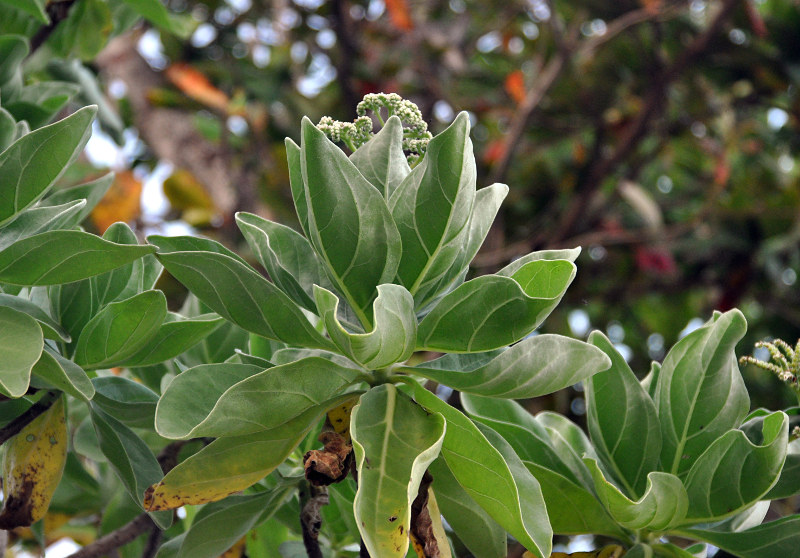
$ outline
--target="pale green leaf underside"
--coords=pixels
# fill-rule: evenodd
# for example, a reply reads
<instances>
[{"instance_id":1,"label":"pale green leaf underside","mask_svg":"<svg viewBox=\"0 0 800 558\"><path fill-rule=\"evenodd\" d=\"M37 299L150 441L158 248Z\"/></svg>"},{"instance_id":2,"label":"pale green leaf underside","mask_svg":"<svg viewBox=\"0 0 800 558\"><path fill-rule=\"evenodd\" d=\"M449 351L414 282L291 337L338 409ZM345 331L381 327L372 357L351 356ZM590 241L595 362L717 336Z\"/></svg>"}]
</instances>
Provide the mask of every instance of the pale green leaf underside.
<instances>
[{"instance_id":1,"label":"pale green leaf underside","mask_svg":"<svg viewBox=\"0 0 800 558\"><path fill-rule=\"evenodd\" d=\"M771 558L795 556L800 545L800 516L794 515L738 532L720 532L708 530L690 529L683 531L689 537L706 541L733 554L742 558Z\"/></svg>"},{"instance_id":2,"label":"pale green leaf underside","mask_svg":"<svg viewBox=\"0 0 800 558\"><path fill-rule=\"evenodd\" d=\"M370 555L383 558L394 557L405 558L408 547L412 503L417 495L421 479L428 466L439 454L445 431L445 422L441 415L427 413L392 384L384 384L369 391L361 397L351 416L351 433L358 472L358 489L354 502L354 510L359 530Z\"/></svg>"},{"instance_id":3,"label":"pale green leaf underside","mask_svg":"<svg viewBox=\"0 0 800 558\"><path fill-rule=\"evenodd\" d=\"M31 370L39 359L44 345L42 330L36 320L27 314L7 306L0 306L0 352L0 392L9 397L18 398L25 394L29 386Z\"/></svg>"},{"instance_id":4,"label":"pale green leaf underside","mask_svg":"<svg viewBox=\"0 0 800 558\"><path fill-rule=\"evenodd\" d=\"M363 176L375 186L387 200L405 178L411 171L402 148L403 128L401 120L396 116L391 116L381 130L372 138L361 146L351 155L350 159Z\"/></svg>"},{"instance_id":5,"label":"pale green leaf underside","mask_svg":"<svg viewBox=\"0 0 800 558\"><path fill-rule=\"evenodd\" d=\"M49 350L44 350L32 370L33 374L43 379L56 388L83 401L89 401L95 396L95 390L86 372L72 361L50 352Z\"/></svg>"}]
</instances>

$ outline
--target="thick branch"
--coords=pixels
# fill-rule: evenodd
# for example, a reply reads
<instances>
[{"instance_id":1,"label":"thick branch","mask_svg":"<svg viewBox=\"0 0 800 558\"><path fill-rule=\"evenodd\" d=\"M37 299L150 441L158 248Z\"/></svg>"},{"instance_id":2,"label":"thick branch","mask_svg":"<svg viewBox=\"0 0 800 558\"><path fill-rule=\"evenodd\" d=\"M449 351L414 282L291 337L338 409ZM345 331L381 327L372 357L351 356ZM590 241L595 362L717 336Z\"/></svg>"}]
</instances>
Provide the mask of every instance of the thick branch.
<instances>
[{"instance_id":1,"label":"thick branch","mask_svg":"<svg viewBox=\"0 0 800 558\"><path fill-rule=\"evenodd\" d=\"M153 528L158 529L153 521L148 514L143 513L124 526L98 539L67 557L70 558L99 558L108 554L113 550L131 542L144 533Z\"/></svg>"},{"instance_id":2,"label":"thick branch","mask_svg":"<svg viewBox=\"0 0 800 558\"><path fill-rule=\"evenodd\" d=\"M48 392L36 403L4 427L0 429L0 445L8 440L20 432L27 425L50 408L60 396L60 392Z\"/></svg>"},{"instance_id":3,"label":"thick branch","mask_svg":"<svg viewBox=\"0 0 800 558\"><path fill-rule=\"evenodd\" d=\"M315 486L310 483L306 483L300 494L300 499L302 506L300 516L300 520L302 531L303 541L308 558L324 558L318 541L320 529L322 524L321 507L329 503L328 491L326 486Z\"/></svg>"},{"instance_id":4,"label":"thick branch","mask_svg":"<svg viewBox=\"0 0 800 558\"><path fill-rule=\"evenodd\" d=\"M50 23L40 28L30 41L30 54L34 53L37 49L41 47L44 43L55 30L58 25L68 17L70 9L76 0L62 0L49 3L46 7L46 13L50 19Z\"/></svg>"}]
</instances>

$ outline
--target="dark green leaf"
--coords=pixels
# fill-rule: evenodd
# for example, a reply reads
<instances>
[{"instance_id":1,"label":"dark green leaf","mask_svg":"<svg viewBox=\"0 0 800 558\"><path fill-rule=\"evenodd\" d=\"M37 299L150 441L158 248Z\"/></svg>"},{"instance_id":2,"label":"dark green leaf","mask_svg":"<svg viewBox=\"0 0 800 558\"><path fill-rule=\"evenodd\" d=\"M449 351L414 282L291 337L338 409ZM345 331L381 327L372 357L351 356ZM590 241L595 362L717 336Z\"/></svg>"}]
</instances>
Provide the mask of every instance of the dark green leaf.
<instances>
[{"instance_id":1,"label":"dark green leaf","mask_svg":"<svg viewBox=\"0 0 800 558\"><path fill-rule=\"evenodd\" d=\"M154 423L155 410L159 398L157 394L140 383L118 376L96 377L91 381L96 391L93 402L98 407L116 419L130 427L137 427L152 428Z\"/></svg>"},{"instance_id":2,"label":"dark green leaf","mask_svg":"<svg viewBox=\"0 0 800 558\"><path fill-rule=\"evenodd\" d=\"M2 2L23 11L37 19L41 24L49 24L50 20L45 11L45 4L44 0L2 0Z\"/></svg>"},{"instance_id":3,"label":"dark green leaf","mask_svg":"<svg viewBox=\"0 0 800 558\"><path fill-rule=\"evenodd\" d=\"M717 532L708 530L688 529L683 532L691 538L704 540L741 558L766 558L787 557L796 554L800 540L800 515L794 515L738 532Z\"/></svg>"}]
</instances>

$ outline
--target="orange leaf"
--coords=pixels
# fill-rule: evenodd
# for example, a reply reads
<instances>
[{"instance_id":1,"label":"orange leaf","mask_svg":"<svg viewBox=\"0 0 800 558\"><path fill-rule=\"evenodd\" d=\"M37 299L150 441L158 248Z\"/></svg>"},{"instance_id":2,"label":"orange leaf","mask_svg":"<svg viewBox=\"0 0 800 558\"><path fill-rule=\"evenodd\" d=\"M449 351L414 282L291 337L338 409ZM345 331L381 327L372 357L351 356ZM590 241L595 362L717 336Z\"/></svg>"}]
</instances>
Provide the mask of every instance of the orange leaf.
<instances>
[{"instance_id":1,"label":"orange leaf","mask_svg":"<svg viewBox=\"0 0 800 558\"><path fill-rule=\"evenodd\" d=\"M110 226L117 221L130 222L140 215L140 201L142 190L142 183L134 177L131 171L122 171L117 174L111 187L107 193L92 211L90 217L96 229L101 235Z\"/></svg>"},{"instance_id":2,"label":"orange leaf","mask_svg":"<svg viewBox=\"0 0 800 558\"><path fill-rule=\"evenodd\" d=\"M413 30L414 26L406 0L385 0L385 4L392 24L400 30L405 31Z\"/></svg>"},{"instance_id":3,"label":"orange leaf","mask_svg":"<svg viewBox=\"0 0 800 558\"><path fill-rule=\"evenodd\" d=\"M230 100L226 94L212 85L206 76L197 70L184 63L177 63L170 66L165 72L167 79L188 96L193 99L212 108L225 112L227 112Z\"/></svg>"},{"instance_id":4,"label":"orange leaf","mask_svg":"<svg viewBox=\"0 0 800 558\"><path fill-rule=\"evenodd\" d=\"M506 76L504 85L507 93L517 104L521 104L525 100L527 92L525 87L524 78L524 73L520 70L515 70Z\"/></svg>"},{"instance_id":5,"label":"orange leaf","mask_svg":"<svg viewBox=\"0 0 800 558\"><path fill-rule=\"evenodd\" d=\"M661 11L662 5L662 0L640 0L640 4L651 14L657 14Z\"/></svg>"}]
</instances>

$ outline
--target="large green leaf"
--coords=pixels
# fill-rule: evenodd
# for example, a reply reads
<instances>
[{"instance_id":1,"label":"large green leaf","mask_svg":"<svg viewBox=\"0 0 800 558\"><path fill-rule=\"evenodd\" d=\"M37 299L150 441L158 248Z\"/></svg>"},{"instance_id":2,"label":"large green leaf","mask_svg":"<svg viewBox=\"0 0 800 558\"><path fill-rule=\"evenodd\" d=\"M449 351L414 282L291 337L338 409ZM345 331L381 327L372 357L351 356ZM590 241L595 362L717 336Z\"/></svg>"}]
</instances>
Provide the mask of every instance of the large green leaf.
<instances>
[{"instance_id":1,"label":"large green leaf","mask_svg":"<svg viewBox=\"0 0 800 558\"><path fill-rule=\"evenodd\" d=\"M508 185L496 183L477 191L469 224L469 231L465 246L460 252L458 257L448 272L443 275L440 280L430 286L426 295L417 297L418 301L417 308L424 311L434 299L450 289L454 288L464 280L471 262L484 242L499 209L509 190Z\"/></svg>"},{"instance_id":2,"label":"large green leaf","mask_svg":"<svg viewBox=\"0 0 800 558\"><path fill-rule=\"evenodd\" d=\"M412 503L417 496L420 483L428 466L439 454L445 431L445 421L441 415L428 413L391 384L383 384L367 392L353 409L351 417L351 433L358 474L358 489L354 502L354 511L362 539L371 556L405 558L408 547Z\"/></svg>"},{"instance_id":3,"label":"large green leaf","mask_svg":"<svg viewBox=\"0 0 800 558\"><path fill-rule=\"evenodd\" d=\"M672 474L658 471L649 473L645 491L642 497L635 501L627 497L613 484L606 480L595 459L584 458L593 478L596 494L614 519L623 526L633 530L645 529L656 531L666 530L680 524L685 519L689 504L686 490L678 477Z\"/></svg>"},{"instance_id":4,"label":"large green leaf","mask_svg":"<svg viewBox=\"0 0 800 558\"><path fill-rule=\"evenodd\" d=\"M96 107L87 107L58 122L41 128L22 137L0 154L0 226L40 199L81 152L91 133L90 125L96 112Z\"/></svg>"},{"instance_id":5,"label":"large green leaf","mask_svg":"<svg viewBox=\"0 0 800 558\"><path fill-rule=\"evenodd\" d=\"M2 2L23 11L37 19L39 23L47 25L51 22L45 10L45 0L2 0Z\"/></svg>"},{"instance_id":6,"label":"large green leaf","mask_svg":"<svg viewBox=\"0 0 800 558\"><path fill-rule=\"evenodd\" d=\"M164 437L176 439L204 436L230 436L247 434L275 428L337 395L354 382L362 372L357 369L342 367L324 358L313 357L263 370L242 379L241 372L255 367L243 365L231 369L230 376L217 379L217 367L201 366L182 372L164 391L156 412L156 430Z\"/></svg>"},{"instance_id":7,"label":"large green leaf","mask_svg":"<svg viewBox=\"0 0 800 558\"><path fill-rule=\"evenodd\" d=\"M331 279L349 302L364 327L372 325L371 304L376 295L376 286L393 280L399 264L401 252L400 236L383 196L358 170L345 154L305 117L302 124L301 169L308 209L308 227L309 239L326 265Z\"/></svg>"},{"instance_id":8,"label":"large green leaf","mask_svg":"<svg viewBox=\"0 0 800 558\"><path fill-rule=\"evenodd\" d=\"M685 483L690 502L688 516L696 523L713 522L722 517L732 515L747 508L764 496L776 482L783 466L787 449L789 421L785 413L778 411L766 417L755 419L763 424L760 439L752 441L740 430L732 430L715 440L695 462L687 475Z\"/></svg>"},{"instance_id":9,"label":"large green leaf","mask_svg":"<svg viewBox=\"0 0 800 558\"><path fill-rule=\"evenodd\" d=\"M328 349L333 348L331 343L319 334L308 321L298 306L273 284L237 259L224 254L205 251L193 251L188 240L186 247L176 251L158 253L158 258L169 272L186 286L194 295L215 312L244 329L270 339L280 340L292 345ZM149 237L149 241L161 249L168 244L163 237ZM173 238L169 240L170 247L183 240Z\"/></svg>"},{"instance_id":10,"label":"large green leaf","mask_svg":"<svg viewBox=\"0 0 800 558\"><path fill-rule=\"evenodd\" d=\"M296 483L284 482L271 490L255 494L241 495L232 495L221 501L205 505L193 519L190 529L187 531L177 554L177 558L217 558L230 548L253 528L271 517L275 512L297 490Z\"/></svg>"},{"instance_id":11,"label":"large green leaf","mask_svg":"<svg viewBox=\"0 0 800 558\"><path fill-rule=\"evenodd\" d=\"M408 372L425 377L467 393L516 399L531 398L555 392L588 378L594 374L609 367L611 361L602 351L583 342L557 335L545 334L523 340L497 356L486 364L473 368L460 368L459 355L449 355L413 368L406 368Z\"/></svg>"},{"instance_id":12,"label":"large green leaf","mask_svg":"<svg viewBox=\"0 0 800 558\"><path fill-rule=\"evenodd\" d=\"M418 330L417 349L447 352L477 352L490 350L515 343L533 331L557 305L576 273L575 264L565 260L541 260L531 262L522 267L511 277L488 275L476 278L461 285L445 296L421 322Z\"/></svg>"},{"instance_id":13,"label":"large green leaf","mask_svg":"<svg viewBox=\"0 0 800 558\"><path fill-rule=\"evenodd\" d=\"M236 221L243 235L259 261L264 267L275 284L295 302L312 312L317 312L313 297L313 285L327 287L331 285L325 273L325 269L307 239L290 228L249 213L237 213Z\"/></svg>"},{"instance_id":14,"label":"large green leaf","mask_svg":"<svg viewBox=\"0 0 800 558\"><path fill-rule=\"evenodd\" d=\"M45 349L32 369L32 373L48 382L52 386L79 399L89 401L94 397L95 391L90 379L83 369L70 360L62 357L53 351Z\"/></svg>"},{"instance_id":15,"label":"large green leaf","mask_svg":"<svg viewBox=\"0 0 800 558\"><path fill-rule=\"evenodd\" d=\"M430 412L438 412L446 418L447 428L441 452L450 470L464 490L499 524L529 550L541 558L549 556L553 536L547 517L546 508L539 485L509 447L509 454L501 453L486 437L467 417L417 384L414 390L414 398Z\"/></svg>"},{"instance_id":16,"label":"large green leaf","mask_svg":"<svg viewBox=\"0 0 800 558\"><path fill-rule=\"evenodd\" d=\"M100 307L115 300L121 295L130 281L134 271L134 264L141 260L137 260L96 276L90 279L93 283L93 295L96 301L95 306ZM103 239L122 245L135 245L139 243L135 234L126 223L118 222L110 226L103 235ZM129 295L132 296L142 291L138 291Z\"/></svg>"},{"instance_id":17,"label":"large green leaf","mask_svg":"<svg viewBox=\"0 0 800 558\"><path fill-rule=\"evenodd\" d=\"M0 307L9 307L29 315L37 321L42 329L43 334L46 338L68 342L71 340L69 333L63 329L59 323L54 320L39 306L33 302L21 297L4 294L0 294Z\"/></svg>"},{"instance_id":18,"label":"large green leaf","mask_svg":"<svg viewBox=\"0 0 800 558\"><path fill-rule=\"evenodd\" d=\"M285 143L290 183L290 187L296 211L300 225L307 239L311 238L310 237L308 222L308 215L309 211L302 171L302 162L301 149L291 138L286 138Z\"/></svg>"},{"instance_id":19,"label":"large green leaf","mask_svg":"<svg viewBox=\"0 0 800 558\"><path fill-rule=\"evenodd\" d=\"M576 248L553 250L544 250L532 252L515 260L499 270L496 274L502 276L511 277L522 267L533 261L541 261L566 260L574 263L577 259L581 252L581 247Z\"/></svg>"},{"instance_id":20,"label":"large green leaf","mask_svg":"<svg viewBox=\"0 0 800 558\"><path fill-rule=\"evenodd\" d=\"M94 378L92 383L96 391L93 402L96 406L126 425L132 427L152 428L153 424L156 406L159 398L156 393L140 383L120 376L107 376Z\"/></svg>"},{"instance_id":21,"label":"large green leaf","mask_svg":"<svg viewBox=\"0 0 800 558\"><path fill-rule=\"evenodd\" d=\"M739 370L734 349L737 342L744 336L747 326L744 316L736 309L723 314L717 314L705 325L689 334L674 345L664 360L657 379L655 400L661 426L663 444L661 454L662 469L681 476L686 474L694 463L713 441L726 432L738 426L748 411L749 397Z\"/></svg>"},{"instance_id":22,"label":"large green leaf","mask_svg":"<svg viewBox=\"0 0 800 558\"><path fill-rule=\"evenodd\" d=\"M96 314L82 330L75 349L74 359L77 364L89 369L106 368L118 365L137 352L156 334L167 313L167 304L164 293L150 290L123 301L109 304Z\"/></svg>"},{"instance_id":23,"label":"large green leaf","mask_svg":"<svg viewBox=\"0 0 800 558\"><path fill-rule=\"evenodd\" d=\"M17 241L39 233L58 228L64 228L66 221L81 211L86 204L86 200L76 200L53 206L41 205L27 209L17 216L13 221L2 228L2 235L0 235L0 250L3 250Z\"/></svg>"},{"instance_id":24,"label":"large green leaf","mask_svg":"<svg viewBox=\"0 0 800 558\"><path fill-rule=\"evenodd\" d=\"M36 320L27 314L7 306L0 306L0 356L0 393L13 398L20 397L26 393L30 380L31 370L39 359L43 349L44 343L42 329Z\"/></svg>"},{"instance_id":25,"label":"large green leaf","mask_svg":"<svg viewBox=\"0 0 800 558\"><path fill-rule=\"evenodd\" d=\"M648 473L658 469L661 449L661 432L654 402L643 388L625 360L602 333L594 331L588 340L611 358L611 368L590 377L585 386L588 429L595 448L602 461L624 488L628 496L638 498L645 492Z\"/></svg>"},{"instance_id":26,"label":"large green leaf","mask_svg":"<svg viewBox=\"0 0 800 558\"><path fill-rule=\"evenodd\" d=\"M246 435L219 438L177 465L160 481L147 490L145 505L148 509L171 509L186 505L198 504L220 500L231 494L244 490L270 473L284 461L327 410L343 402L344 398L339 397L307 410L293 419L275 428Z\"/></svg>"},{"instance_id":27,"label":"large green leaf","mask_svg":"<svg viewBox=\"0 0 800 558\"><path fill-rule=\"evenodd\" d=\"M396 116L390 116L383 128L372 138L361 146L351 155L350 159L363 176L375 186L382 194L385 199L389 200L392 194L411 171L403 151L403 126L401 120Z\"/></svg>"},{"instance_id":28,"label":"large green leaf","mask_svg":"<svg viewBox=\"0 0 800 558\"><path fill-rule=\"evenodd\" d=\"M469 222L472 214L476 188L476 169L469 133L469 117L462 111L448 128L430 141L423 159L396 189L388 203L402 240L402 255L397 273L399 281L414 295L417 302L421 302L432 286L437 284L458 260L469 237Z\"/></svg>"},{"instance_id":29,"label":"large green leaf","mask_svg":"<svg viewBox=\"0 0 800 558\"><path fill-rule=\"evenodd\" d=\"M161 478L163 474L157 459L141 438L135 434L132 430L95 406L91 408L91 418L101 450L106 457L128 493L140 506L146 489ZM172 523L172 513L154 513L150 515L162 529L166 529Z\"/></svg>"},{"instance_id":30,"label":"large green leaf","mask_svg":"<svg viewBox=\"0 0 800 558\"><path fill-rule=\"evenodd\" d=\"M800 515L794 515L770 522L738 532L725 532L696 529L686 529L680 532L689 538L704 540L741 558L765 558L788 557L796 554L800 543Z\"/></svg>"},{"instance_id":31,"label":"large green leaf","mask_svg":"<svg viewBox=\"0 0 800 558\"><path fill-rule=\"evenodd\" d=\"M786 498L791 496L800 492L800 440L793 440L788 444L786 458L779 479L764 498L768 500Z\"/></svg>"},{"instance_id":32,"label":"large green leaf","mask_svg":"<svg viewBox=\"0 0 800 558\"><path fill-rule=\"evenodd\" d=\"M42 233L23 239L0 252L0 282L27 286L69 283L100 274L130 262L155 251L153 246L136 246L116 244L91 234L75 230L56 230Z\"/></svg>"},{"instance_id":33,"label":"large green leaf","mask_svg":"<svg viewBox=\"0 0 800 558\"><path fill-rule=\"evenodd\" d=\"M314 291L318 311L331 338L344 354L354 361L369 369L380 369L409 358L414 351L416 341L417 321L414 311L413 297L403 286L391 284L377 286L378 295L373 304L374 325L371 332L360 334L349 333L336 318L339 300L334 293L317 286Z\"/></svg>"},{"instance_id":34,"label":"large green leaf","mask_svg":"<svg viewBox=\"0 0 800 558\"><path fill-rule=\"evenodd\" d=\"M146 366L163 362L176 357L195 345L224 323L223 318L214 314L207 314L189 319L185 319L175 314L168 314L168 320L163 323L152 338L137 352L124 360L123 366Z\"/></svg>"},{"instance_id":35,"label":"large green leaf","mask_svg":"<svg viewBox=\"0 0 800 558\"><path fill-rule=\"evenodd\" d=\"M591 488L594 483L592 476L584 462L584 458L588 457L594 459L598 459L595 450L588 437L580 427L566 417L558 413L546 411L537 414L535 420L548 434L551 446L562 461L571 472L570 478L574 477L577 483L587 488Z\"/></svg>"}]
</instances>

